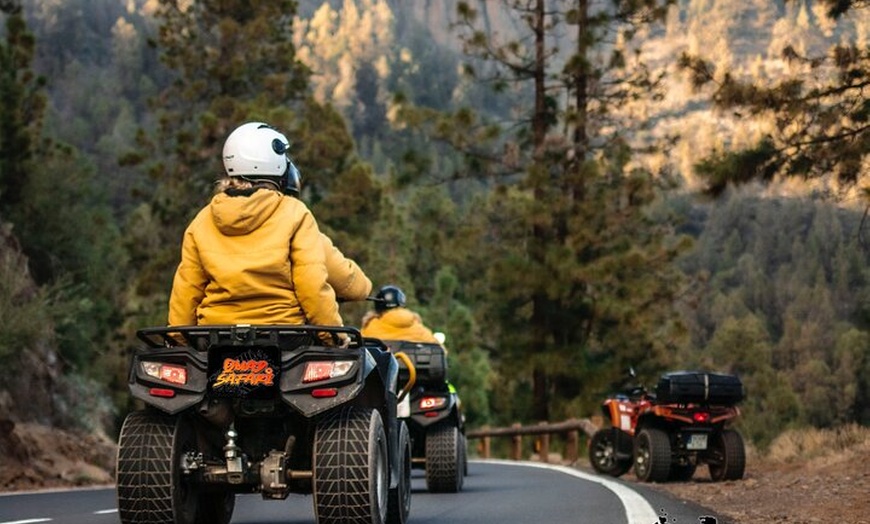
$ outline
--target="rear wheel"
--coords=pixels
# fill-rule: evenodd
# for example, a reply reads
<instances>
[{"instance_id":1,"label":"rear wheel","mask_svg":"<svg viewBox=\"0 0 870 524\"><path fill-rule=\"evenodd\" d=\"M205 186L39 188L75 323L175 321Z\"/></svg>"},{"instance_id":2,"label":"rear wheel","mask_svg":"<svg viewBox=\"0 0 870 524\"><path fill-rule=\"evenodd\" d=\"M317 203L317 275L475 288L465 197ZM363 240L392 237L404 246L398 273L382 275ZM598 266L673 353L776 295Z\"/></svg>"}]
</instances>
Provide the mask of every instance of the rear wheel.
<instances>
[{"instance_id":1,"label":"rear wheel","mask_svg":"<svg viewBox=\"0 0 870 524\"><path fill-rule=\"evenodd\" d=\"M590 440L589 451L589 457L592 467L599 473L611 476L618 477L629 471L632 465L631 446L631 437L617 428L602 428L595 432Z\"/></svg>"},{"instance_id":2,"label":"rear wheel","mask_svg":"<svg viewBox=\"0 0 870 524\"><path fill-rule=\"evenodd\" d=\"M637 436L634 451L634 465L635 473L640 480L648 482L663 482L668 479L671 466L671 447L668 434L661 430L649 428L641 431Z\"/></svg>"},{"instance_id":3,"label":"rear wheel","mask_svg":"<svg viewBox=\"0 0 870 524\"><path fill-rule=\"evenodd\" d=\"M705 456L705 460L708 464L710 475L713 481L735 480L742 479L745 471L745 448L743 438L737 431L728 429L713 435L710 446Z\"/></svg>"},{"instance_id":4,"label":"rear wheel","mask_svg":"<svg viewBox=\"0 0 870 524\"><path fill-rule=\"evenodd\" d=\"M186 452L197 452L195 433L189 420L180 416L173 417L150 411L138 411L129 414L124 421L119 438L117 469L117 493L119 516L123 524L153 524L169 522L177 524L228 524L234 511L235 494L227 490L216 489L206 490L205 486L193 482L182 473L182 466Z\"/></svg>"},{"instance_id":5,"label":"rear wheel","mask_svg":"<svg viewBox=\"0 0 870 524\"><path fill-rule=\"evenodd\" d=\"M389 497L387 519L387 524L406 524L410 510L411 500L411 441L408 427L404 421L399 421L398 448L398 455L395 459L398 461L400 474L396 488L389 489Z\"/></svg>"},{"instance_id":6,"label":"rear wheel","mask_svg":"<svg viewBox=\"0 0 870 524\"><path fill-rule=\"evenodd\" d=\"M313 457L313 494L315 515L319 524L383 524L387 518L389 482L389 471L386 436L381 416L377 410L344 406L324 416L318 423L315 434Z\"/></svg>"},{"instance_id":7,"label":"rear wheel","mask_svg":"<svg viewBox=\"0 0 870 524\"><path fill-rule=\"evenodd\" d=\"M461 435L457 427L451 424L442 422L429 429L426 435L425 451L426 465L426 481L428 490L435 493L439 492L450 493L457 492L461 489L463 477L463 467L461 463L461 453L460 449Z\"/></svg>"}]
</instances>

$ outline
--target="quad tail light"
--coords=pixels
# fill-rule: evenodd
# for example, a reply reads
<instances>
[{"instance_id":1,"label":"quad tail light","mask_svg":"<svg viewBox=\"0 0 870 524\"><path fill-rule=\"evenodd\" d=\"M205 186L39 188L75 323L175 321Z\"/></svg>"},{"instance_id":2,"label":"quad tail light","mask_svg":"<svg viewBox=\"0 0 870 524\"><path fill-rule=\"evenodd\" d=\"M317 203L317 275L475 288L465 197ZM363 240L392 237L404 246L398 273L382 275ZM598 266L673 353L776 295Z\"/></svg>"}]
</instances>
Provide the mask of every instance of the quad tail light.
<instances>
[{"instance_id":1,"label":"quad tail light","mask_svg":"<svg viewBox=\"0 0 870 524\"><path fill-rule=\"evenodd\" d=\"M350 372L353 367L353 361L313 361L306 364L303 376L302 383L309 383L345 376Z\"/></svg>"},{"instance_id":2,"label":"quad tail light","mask_svg":"<svg viewBox=\"0 0 870 524\"><path fill-rule=\"evenodd\" d=\"M420 400L419 405L421 410L430 410L442 408L446 405L447 401L446 397L424 397Z\"/></svg>"},{"instance_id":3,"label":"quad tail light","mask_svg":"<svg viewBox=\"0 0 870 524\"><path fill-rule=\"evenodd\" d=\"M179 385L183 385L187 383L187 371L185 366L161 363L157 362L141 362L142 368L146 375L160 380L166 382Z\"/></svg>"},{"instance_id":4,"label":"quad tail light","mask_svg":"<svg viewBox=\"0 0 870 524\"><path fill-rule=\"evenodd\" d=\"M694 423L706 423L710 422L710 413L706 412L694 412L692 416Z\"/></svg>"}]
</instances>

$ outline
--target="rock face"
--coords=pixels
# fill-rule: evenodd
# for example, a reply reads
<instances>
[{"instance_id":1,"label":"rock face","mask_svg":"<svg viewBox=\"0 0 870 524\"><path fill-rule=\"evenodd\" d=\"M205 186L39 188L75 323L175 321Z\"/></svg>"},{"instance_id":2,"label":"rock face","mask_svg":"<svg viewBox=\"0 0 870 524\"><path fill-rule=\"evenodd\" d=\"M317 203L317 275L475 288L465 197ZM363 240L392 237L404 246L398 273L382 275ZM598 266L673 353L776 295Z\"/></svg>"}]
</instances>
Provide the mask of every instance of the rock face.
<instances>
[{"instance_id":1,"label":"rock face","mask_svg":"<svg viewBox=\"0 0 870 524\"><path fill-rule=\"evenodd\" d=\"M62 429L57 426L70 421L68 390L61 375L61 363L54 348L53 327L48 320L44 325L29 317L36 325L23 330L20 326L0 325L0 336L5 336L4 347L14 349L0 353L0 491L40 489L49 487L80 486L111 483L113 479L116 443L100 432L92 433ZM0 220L0 311L28 311L33 301L41 300L38 287L29 275L27 261L10 225ZM77 399L85 403L89 399Z\"/></svg>"},{"instance_id":2,"label":"rock face","mask_svg":"<svg viewBox=\"0 0 870 524\"><path fill-rule=\"evenodd\" d=\"M0 420L10 420L16 422L37 422L49 424L57 420L57 411L53 401L58 395L60 372L60 361L54 348L53 327L48 319L42 325L36 319L26 319L35 324L24 330L19 326L0 326L0 337L6 337L2 346L13 348L11 352L0 352ZM44 300L39 294L39 289L30 277L27 264L27 259L23 253L10 225L0 220L0 310L6 308L27 310L33 301Z\"/></svg>"}]
</instances>

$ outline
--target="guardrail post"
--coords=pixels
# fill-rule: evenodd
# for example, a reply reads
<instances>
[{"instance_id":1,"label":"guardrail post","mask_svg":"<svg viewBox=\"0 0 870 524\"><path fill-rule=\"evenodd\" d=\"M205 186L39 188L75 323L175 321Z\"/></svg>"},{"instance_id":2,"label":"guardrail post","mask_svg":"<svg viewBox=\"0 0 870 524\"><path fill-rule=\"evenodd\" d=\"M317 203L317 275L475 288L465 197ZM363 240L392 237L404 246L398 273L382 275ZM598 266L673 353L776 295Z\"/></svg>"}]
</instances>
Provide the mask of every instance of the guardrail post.
<instances>
[{"instance_id":1,"label":"guardrail post","mask_svg":"<svg viewBox=\"0 0 870 524\"><path fill-rule=\"evenodd\" d=\"M482 447L481 454L484 459L489 459L491 455L491 436L486 436L482 438L481 447Z\"/></svg>"},{"instance_id":2,"label":"guardrail post","mask_svg":"<svg viewBox=\"0 0 870 524\"><path fill-rule=\"evenodd\" d=\"M522 435L518 434L513 437L512 441L512 445L511 456L512 460L521 460L522 456ZM522 427L520 423L515 423L510 427L518 429Z\"/></svg>"},{"instance_id":3,"label":"guardrail post","mask_svg":"<svg viewBox=\"0 0 870 524\"><path fill-rule=\"evenodd\" d=\"M567 432L566 453L566 457L570 465L574 463L578 460L579 431L575 430Z\"/></svg>"},{"instance_id":4,"label":"guardrail post","mask_svg":"<svg viewBox=\"0 0 870 524\"><path fill-rule=\"evenodd\" d=\"M549 455L550 433L544 433L540 436L539 444L539 460L544 463L549 463ZM548 422L544 421L539 423L540 426L547 426Z\"/></svg>"}]
</instances>

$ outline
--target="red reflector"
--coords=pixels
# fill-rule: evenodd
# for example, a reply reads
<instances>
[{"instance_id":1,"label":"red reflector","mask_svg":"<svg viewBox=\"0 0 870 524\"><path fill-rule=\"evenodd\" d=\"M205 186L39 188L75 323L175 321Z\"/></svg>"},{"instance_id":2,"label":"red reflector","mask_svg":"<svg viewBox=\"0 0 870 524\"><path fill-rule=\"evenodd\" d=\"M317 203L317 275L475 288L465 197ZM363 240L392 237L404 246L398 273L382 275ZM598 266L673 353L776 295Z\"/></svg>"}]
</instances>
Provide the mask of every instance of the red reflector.
<instances>
[{"instance_id":1,"label":"red reflector","mask_svg":"<svg viewBox=\"0 0 870 524\"><path fill-rule=\"evenodd\" d=\"M325 388L321 389L315 389L311 391L311 395L315 398L326 398L333 397L337 396L338 391L337 388Z\"/></svg>"},{"instance_id":2,"label":"red reflector","mask_svg":"<svg viewBox=\"0 0 870 524\"><path fill-rule=\"evenodd\" d=\"M430 411L423 414L425 415L423 416L431 418L436 417L439 415L439 412L435 411Z\"/></svg>"},{"instance_id":3,"label":"red reflector","mask_svg":"<svg viewBox=\"0 0 870 524\"><path fill-rule=\"evenodd\" d=\"M161 397L168 398L173 398L175 395L175 391L171 389L159 388L150 388L149 392L151 396Z\"/></svg>"},{"instance_id":4,"label":"red reflector","mask_svg":"<svg viewBox=\"0 0 870 524\"><path fill-rule=\"evenodd\" d=\"M696 412L694 413L693 414L693 420L697 423L704 423L709 422L710 418L710 414L706 412Z\"/></svg>"}]
</instances>

